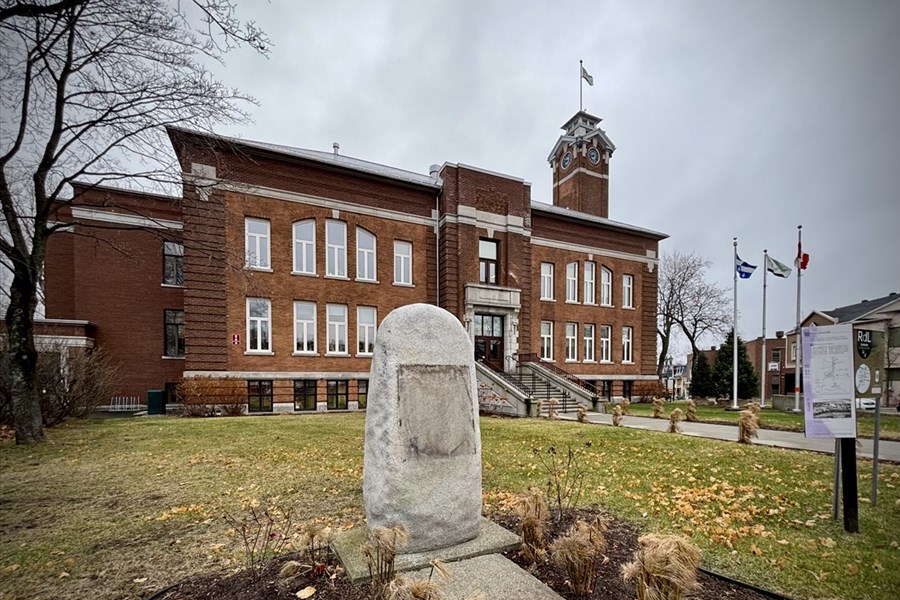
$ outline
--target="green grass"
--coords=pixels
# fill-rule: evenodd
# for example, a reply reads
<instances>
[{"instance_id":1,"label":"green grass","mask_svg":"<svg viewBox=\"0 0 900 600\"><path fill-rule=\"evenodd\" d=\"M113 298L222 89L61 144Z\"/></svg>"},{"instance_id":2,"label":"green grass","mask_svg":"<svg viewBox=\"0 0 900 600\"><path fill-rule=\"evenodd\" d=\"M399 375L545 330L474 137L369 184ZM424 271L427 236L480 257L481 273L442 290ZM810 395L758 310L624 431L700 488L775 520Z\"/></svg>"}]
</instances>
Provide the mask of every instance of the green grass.
<instances>
[{"instance_id":1,"label":"green grass","mask_svg":"<svg viewBox=\"0 0 900 600\"><path fill-rule=\"evenodd\" d=\"M767 407L760 414L760 424L762 428L775 429L800 432L804 431L803 413L785 412ZM697 403L697 416L699 421L709 423L718 423L736 425L739 416L738 411L731 411L719 406L711 406ZM882 411L880 422L880 439L900 441L900 414L891 407ZM874 434L874 413L867 411L857 411L858 436L872 438ZM629 415L652 417L652 403L632 403L629 408ZM685 410L686 402L665 402L665 419L675 407Z\"/></svg>"},{"instance_id":2,"label":"green grass","mask_svg":"<svg viewBox=\"0 0 900 600\"><path fill-rule=\"evenodd\" d=\"M187 575L241 565L239 542L221 517L224 512L240 513L241 503L253 499L293 508L301 520L323 520L339 528L362 523L363 414L205 419L152 418L74 422L50 431L48 443L32 447L0 446L0 598L140 598ZM847 534L830 518L832 459L822 455L623 428L537 420L482 419L485 512L508 510L519 492L546 479L531 449L591 444L585 459L589 468L582 505L601 504L649 532L674 532L688 535L704 550L703 566L800 598L888 598L900 588L900 553L895 532L900 531L900 467L882 464L878 507L860 498L860 535ZM860 491L867 498L872 463L860 460Z\"/></svg>"}]
</instances>

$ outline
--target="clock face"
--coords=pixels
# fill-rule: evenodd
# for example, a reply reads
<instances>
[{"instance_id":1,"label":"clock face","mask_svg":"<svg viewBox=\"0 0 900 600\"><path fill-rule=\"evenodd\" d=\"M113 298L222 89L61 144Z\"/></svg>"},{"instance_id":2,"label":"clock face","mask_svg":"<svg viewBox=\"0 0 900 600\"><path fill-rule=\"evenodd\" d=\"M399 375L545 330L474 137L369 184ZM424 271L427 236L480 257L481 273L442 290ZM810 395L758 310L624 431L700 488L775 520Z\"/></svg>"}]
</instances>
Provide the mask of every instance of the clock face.
<instances>
[{"instance_id":1,"label":"clock face","mask_svg":"<svg viewBox=\"0 0 900 600\"><path fill-rule=\"evenodd\" d=\"M562 159L561 165L563 169L567 169L570 165L572 161L572 156L571 152L566 152Z\"/></svg>"},{"instance_id":2,"label":"clock face","mask_svg":"<svg viewBox=\"0 0 900 600\"><path fill-rule=\"evenodd\" d=\"M588 157L591 163L598 164L600 160L600 154L599 149L591 147L588 152Z\"/></svg>"},{"instance_id":3,"label":"clock face","mask_svg":"<svg viewBox=\"0 0 900 600\"><path fill-rule=\"evenodd\" d=\"M856 372L855 382L858 393L864 393L869 389L871 381L871 373L869 367L864 364L859 366Z\"/></svg>"}]
</instances>

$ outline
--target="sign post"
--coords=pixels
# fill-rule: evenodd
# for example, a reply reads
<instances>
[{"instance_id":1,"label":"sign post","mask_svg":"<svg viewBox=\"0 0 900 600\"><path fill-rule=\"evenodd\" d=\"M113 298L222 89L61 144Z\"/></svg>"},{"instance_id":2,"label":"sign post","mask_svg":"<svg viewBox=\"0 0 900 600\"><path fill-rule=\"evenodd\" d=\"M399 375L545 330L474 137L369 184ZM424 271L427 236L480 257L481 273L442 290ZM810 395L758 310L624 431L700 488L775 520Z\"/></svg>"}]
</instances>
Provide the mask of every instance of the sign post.
<instances>
[{"instance_id":1,"label":"sign post","mask_svg":"<svg viewBox=\"0 0 900 600\"><path fill-rule=\"evenodd\" d=\"M885 331L874 329L866 329L864 325L854 330L854 379L857 402L861 408L864 399L874 399L875 412L874 417L873 456L873 472L871 494L871 504L874 508L877 504L878 463L880 432L880 418L883 390L888 382L882 380L882 375L885 365ZM874 328L881 325L869 325Z\"/></svg>"}]
</instances>

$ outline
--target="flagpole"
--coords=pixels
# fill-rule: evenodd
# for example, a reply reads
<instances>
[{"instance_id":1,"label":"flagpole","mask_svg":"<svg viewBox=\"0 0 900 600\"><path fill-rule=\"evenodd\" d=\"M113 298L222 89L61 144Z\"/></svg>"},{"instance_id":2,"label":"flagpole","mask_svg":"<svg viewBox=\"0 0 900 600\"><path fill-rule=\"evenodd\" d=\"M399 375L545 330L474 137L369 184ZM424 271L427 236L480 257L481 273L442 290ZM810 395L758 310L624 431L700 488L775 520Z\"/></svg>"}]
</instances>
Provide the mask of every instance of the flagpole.
<instances>
[{"instance_id":1,"label":"flagpole","mask_svg":"<svg viewBox=\"0 0 900 600\"><path fill-rule=\"evenodd\" d=\"M760 407L765 408L766 386L766 378L768 373L766 355L766 305L768 260L767 253L767 249L764 249L763 272L763 293L762 316L762 340L760 366L761 375L760 392Z\"/></svg>"},{"instance_id":2,"label":"flagpole","mask_svg":"<svg viewBox=\"0 0 900 600\"><path fill-rule=\"evenodd\" d=\"M583 60L579 60L579 66L580 64L579 73L580 88L579 93L579 112L583 112L583 84L584 80L583 73Z\"/></svg>"},{"instance_id":3,"label":"flagpole","mask_svg":"<svg viewBox=\"0 0 900 600\"><path fill-rule=\"evenodd\" d=\"M796 318L796 335L795 342L796 346L795 365L795 400L793 412L800 412L800 377L801 371L800 364L802 353L800 325L801 327L801 285L802 271L801 267L802 259L802 242L801 238L802 230L802 225L798 225L798 255L795 266L797 271L797 295Z\"/></svg>"},{"instance_id":4,"label":"flagpole","mask_svg":"<svg viewBox=\"0 0 900 600\"><path fill-rule=\"evenodd\" d=\"M737 410L738 406L737 400L738 382L738 356L737 347L738 343L737 336L737 317L738 313L737 306L737 288L738 276L737 267L738 263L737 246L737 237L735 237L733 242L734 248L734 263L735 265L733 279L734 296L733 305L734 314L733 323L733 379L732 408Z\"/></svg>"}]
</instances>

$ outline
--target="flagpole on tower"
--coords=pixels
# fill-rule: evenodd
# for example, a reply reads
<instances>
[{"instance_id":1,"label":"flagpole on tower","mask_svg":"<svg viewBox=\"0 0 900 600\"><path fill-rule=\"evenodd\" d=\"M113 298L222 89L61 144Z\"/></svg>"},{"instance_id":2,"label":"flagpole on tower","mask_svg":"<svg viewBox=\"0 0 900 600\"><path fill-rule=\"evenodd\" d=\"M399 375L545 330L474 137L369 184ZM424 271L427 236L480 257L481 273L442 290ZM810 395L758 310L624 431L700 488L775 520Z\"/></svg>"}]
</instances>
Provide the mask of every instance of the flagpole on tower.
<instances>
[{"instance_id":1,"label":"flagpole on tower","mask_svg":"<svg viewBox=\"0 0 900 600\"><path fill-rule=\"evenodd\" d=\"M738 384L738 352L737 348L738 344L737 335L737 317L738 313L737 306L737 291L738 271L737 266L734 271L733 282L734 293L733 308L734 313L733 318L733 381L732 408L737 410L738 406L737 400ZM734 260L736 266L739 262L737 251L737 236L733 238L734 253Z\"/></svg>"},{"instance_id":2,"label":"flagpole on tower","mask_svg":"<svg viewBox=\"0 0 900 600\"><path fill-rule=\"evenodd\" d=\"M579 92L579 112L583 112L583 89L584 75L583 60L579 60L580 67L579 72L580 89Z\"/></svg>"},{"instance_id":3,"label":"flagpole on tower","mask_svg":"<svg viewBox=\"0 0 900 600\"><path fill-rule=\"evenodd\" d=\"M795 264L797 272L797 295L796 318L796 335L795 342L796 346L795 361L795 400L793 412L797 413L800 412L800 376L801 372L800 363L802 354L801 337L801 289L802 267L803 252L802 251L802 225L798 225L798 255Z\"/></svg>"},{"instance_id":4,"label":"flagpole on tower","mask_svg":"<svg viewBox=\"0 0 900 600\"><path fill-rule=\"evenodd\" d=\"M763 274L763 293L762 316L762 338L760 364L761 379L760 388L760 407L765 408L765 401L766 379L768 371L766 359L766 306L767 284L768 258L767 249L764 249Z\"/></svg>"}]
</instances>

